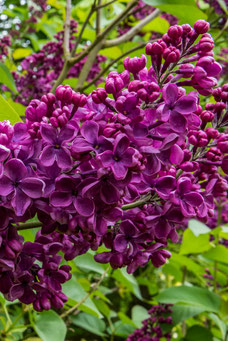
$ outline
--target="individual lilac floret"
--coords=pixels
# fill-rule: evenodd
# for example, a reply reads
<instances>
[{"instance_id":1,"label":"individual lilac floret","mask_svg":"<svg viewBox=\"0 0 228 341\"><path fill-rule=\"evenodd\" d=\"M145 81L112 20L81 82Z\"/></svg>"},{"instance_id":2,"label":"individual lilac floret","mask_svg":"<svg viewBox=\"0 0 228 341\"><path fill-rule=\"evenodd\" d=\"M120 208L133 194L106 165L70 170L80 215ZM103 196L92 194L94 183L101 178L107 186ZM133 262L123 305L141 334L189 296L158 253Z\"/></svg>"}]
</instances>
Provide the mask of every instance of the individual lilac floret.
<instances>
[{"instance_id":1,"label":"individual lilac floret","mask_svg":"<svg viewBox=\"0 0 228 341\"><path fill-rule=\"evenodd\" d=\"M71 167L72 161L70 153L67 147L67 142L71 141L75 135L76 131L73 127L68 125L59 132L53 127L47 124L41 125L41 135L46 144L41 154L40 159L41 163L45 166L48 167L53 165L56 160L59 167L65 169Z\"/></svg>"},{"instance_id":2,"label":"individual lilac floret","mask_svg":"<svg viewBox=\"0 0 228 341\"><path fill-rule=\"evenodd\" d=\"M25 213L26 209L31 205L32 199L36 199L41 197L44 191L45 183L41 180L37 178L28 177L26 168L22 161L18 159L12 159L7 161L4 167L4 175L0 179L0 195L5 196L11 196L11 205L15 211L16 215L21 216Z\"/></svg>"},{"instance_id":3,"label":"individual lilac floret","mask_svg":"<svg viewBox=\"0 0 228 341\"><path fill-rule=\"evenodd\" d=\"M100 155L101 162L104 167L111 167L112 170L114 175L117 180L121 180L125 178L127 174L128 170L129 167L133 167L134 166L134 162L133 155L135 154L135 150L131 147L129 147L130 142L127 136L123 134L121 134L116 137L114 144L113 151L110 150L106 151Z\"/></svg>"}]
</instances>

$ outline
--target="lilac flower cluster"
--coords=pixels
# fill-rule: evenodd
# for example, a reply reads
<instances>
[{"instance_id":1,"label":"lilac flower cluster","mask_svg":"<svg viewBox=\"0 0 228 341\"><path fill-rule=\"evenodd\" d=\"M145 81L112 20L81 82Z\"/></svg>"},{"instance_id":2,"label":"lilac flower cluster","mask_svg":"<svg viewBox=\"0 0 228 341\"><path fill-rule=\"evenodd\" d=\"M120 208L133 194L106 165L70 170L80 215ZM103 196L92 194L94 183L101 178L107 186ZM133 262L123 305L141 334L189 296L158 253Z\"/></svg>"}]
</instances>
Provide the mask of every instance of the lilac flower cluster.
<instances>
[{"instance_id":1,"label":"lilac flower cluster","mask_svg":"<svg viewBox=\"0 0 228 341\"><path fill-rule=\"evenodd\" d=\"M212 7L213 7L216 13L220 15L225 15L225 12L221 6L219 2L220 1L214 0L204 0L204 2L209 4L211 8ZM228 0L224 0L224 6L225 4L227 8L228 6Z\"/></svg>"},{"instance_id":2,"label":"lilac flower cluster","mask_svg":"<svg viewBox=\"0 0 228 341\"><path fill-rule=\"evenodd\" d=\"M24 105L28 105L31 99L37 99L42 97L43 93L46 93L50 91L55 81L58 77L63 67L64 61L63 45L64 31L60 31L54 36L56 41L47 42L38 53L34 53L24 59L21 63L22 71L20 72L13 72L13 74L18 92L17 96L15 98L16 101ZM101 68L100 64L106 60L105 56L97 55L96 59L89 72L87 80L90 81L100 72ZM77 78L87 58L86 57L76 64L69 70L68 78ZM75 38L75 34L77 31L77 24L73 19L71 22L70 49L73 48Z\"/></svg>"},{"instance_id":3,"label":"lilac flower cluster","mask_svg":"<svg viewBox=\"0 0 228 341\"><path fill-rule=\"evenodd\" d=\"M11 29L9 33L11 37L15 39L20 38L20 39L24 38L24 34L30 34L36 32L35 24L38 22L38 18L41 18L46 10L48 5L46 0L32 0L29 5L28 8L28 19L24 20L19 23L15 24L17 25Z\"/></svg>"},{"instance_id":4,"label":"lilac flower cluster","mask_svg":"<svg viewBox=\"0 0 228 341\"><path fill-rule=\"evenodd\" d=\"M11 45L11 41L9 36L3 36L5 37L1 38L0 43L0 59L1 63L4 59L4 58L8 56L9 52L9 48Z\"/></svg>"},{"instance_id":5,"label":"lilac flower cluster","mask_svg":"<svg viewBox=\"0 0 228 341\"><path fill-rule=\"evenodd\" d=\"M172 254L166 249L169 238L174 242L178 240L177 230L189 219L194 217L206 222L214 213L214 198L226 198L227 178L222 177L220 167L228 175L228 136L224 129L228 122L227 104L228 100L228 84L213 90L222 67L213 58L213 41L208 33L209 23L199 19L192 28L188 25L172 25L162 39L146 46L146 54L150 56L152 64L148 69L146 56L125 59L123 73L110 72L105 83L105 89L99 88L87 96L75 92L67 85L60 85L54 94L48 93L42 96L40 100L34 98L26 108L26 123L17 123L12 127L7 121L0 123L0 206L2 221L0 234L1 245L0 289L7 298L23 300L24 291L37 311L51 307L61 307L66 299L61 290L61 284L70 278L68 266L61 267L59 251L63 253L65 260L70 260L90 249L97 250L101 244L109 250L95 255L96 262L110 263L113 268L127 267L128 274L150 262L156 267L163 265ZM24 243L16 230L36 215L42 227L33 243ZM203 95L212 94L216 103L207 103L204 111L199 104L199 92ZM185 82L198 90L188 92L180 86ZM198 44L194 41L202 34ZM53 297L58 297L58 306Z\"/></svg>"},{"instance_id":6,"label":"lilac flower cluster","mask_svg":"<svg viewBox=\"0 0 228 341\"><path fill-rule=\"evenodd\" d=\"M163 304L159 305L154 305L148 312L151 316L147 319L142 322L143 324L142 328L138 329L135 330L134 333L128 336L127 341L156 341L165 340L170 341L171 339L171 334L166 332L163 332L162 327L165 324L172 324L172 317L170 316L172 312L171 305L166 304Z\"/></svg>"}]
</instances>

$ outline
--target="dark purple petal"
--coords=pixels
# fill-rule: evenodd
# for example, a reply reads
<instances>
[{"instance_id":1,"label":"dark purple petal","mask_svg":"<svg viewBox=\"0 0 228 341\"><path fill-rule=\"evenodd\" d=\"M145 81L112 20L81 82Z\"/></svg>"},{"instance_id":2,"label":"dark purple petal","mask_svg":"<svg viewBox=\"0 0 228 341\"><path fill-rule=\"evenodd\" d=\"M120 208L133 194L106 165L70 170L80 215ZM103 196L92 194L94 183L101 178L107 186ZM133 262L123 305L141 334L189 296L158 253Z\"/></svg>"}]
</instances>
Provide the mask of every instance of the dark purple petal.
<instances>
[{"instance_id":1,"label":"dark purple petal","mask_svg":"<svg viewBox=\"0 0 228 341\"><path fill-rule=\"evenodd\" d=\"M171 127L175 132L180 133L181 133L185 132L187 125L187 121L185 117L181 114L175 111L171 111L173 112L170 114L169 122L171 126Z\"/></svg>"},{"instance_id":2,"label":"dark purple petal","mask_svg":"<svg viewBox=\"0 0 228 341\"><path fill-rule=\"evenodd\" d=\"M6 176L12 180L13 182L17 182L24 178L27 174L27 170L24 164L21 160L17 159L12 159L8 161L7 161L4 168Z\"/></svg>"},{"instance_id":3,"label":"dark purple petal","mask_svg":"<svg viewBox=\"0 0 228 341\"><path fill-rule=\"evenodd\" d=\"M9 155L10 153L10 149L6 148L4 145L0 145L0 161L5 161Z\"/></svg>"},{"instance_id":4,"label":"dark purple petal","mask_svg":"<svg viewBox=\"0 0 228 341\"><path fill-rule=\"evenodd\" d=\"M170 193L175 189L176 185L176 180L174 177L170 176L164 176L160 178L159 178L156 183L155 187L157 192L162 198L167 199Z\"/></svg>"},{"instance_id":5,"label":"dark purple petal","mask_svg":"<svg viewBox=\"0 0 228 341\"><path fill-rule=\"evenodd\" d=\"M129 141L128 137L124 134L119 134L116 138L114 144L114 149L113 151L115 155L120 157L126 150L128 147L130 142Z\"/></svg>"},{"instance_id":6,"label":"dark purple petal","mask_svg":"<svg viewBox=\"0 0 228 341\"><path fill-rule=\"evenodd\" d=\"M97 143L98 138L99 126L96 122L92 121L87 121L83 123L81 129L81 134L89 143L93 145Z\"/></svg>"},{"instance_id":7,"label":"dark purple petal","mask_svg":"<svg viewBox=\"0 0 228 341\"><path fill-rule=\"evenodd\" d=\"M40 160L43 165L47 167L49 167L53 165L55 161L55 149L51 146L49 145L44 148L40 156Z\"/></svg>"},{"instance_id":8,"label":"dark purple petal","mask_svg":"<svg viewBox=\"0 0 228 341\"><path fill-rule=\"evenodd\" d=\"M73 128L74 127L69 125L67 126L61 130L59 135L57 139L59 144L61 145L63 142L67 141L71 141L75 135L76 134L76 130Z\"/></svg>"},{"instance_id":9,"label":"dark purple petal","mask_svg":"<svg viewBox=\"0 0 228 341\"><path fill-rule=\"evenodd\" d=\"M101 185L100 193L101 197L101 198L105 203L109 205L112 204L117 203L120 198L120 194L117 188L110 183L110 182L107 181Z\"/></svg>"},{"instance_id":10,"label":"dark purple petal","mask_svg":"<svg viewBox=\"0 0 228 341\"><path fill-rule=\"evenodd\" d=\"M124 235L129 236L134 236L138 231L134 224L129 220L127 220L129 219L125 220L119 225L119 229Z\"/></svg>"},{"instance_id":11,"label":"dark purple petal","mask_svg":"<svg viewBox=\"0 0 228 341\"><path fill-rule=\"evenodd\" d=\"M32 201L31 200L25 193L18 188L17 188L15 192L16 192L14 198L13 198L11 203L13 208L14 208L15 212L17 216L23 216L27 209L30 205Z\"/></svg>"},{"instance_id":12,"label":"dark purple petal","mask_svg":"<svg viewBox=\"0 0 228 341\"><path fill-rule=\"evenodd\" d=\"M42 180L34 178L29 178L29 177L21 181L20 186L20 188L25 194L34 199L36 199L42 196L45 185L45 184Z\"/></svg>"},{"instance_id":13,"label":"dark purple petal","mask_svg":"<svg viewBox=\"0 0 228 341\"><path fill-rule=\"evenodd\" d=\"M116 162L112 165L112 169L114 176L117 180L121 180L125 178L127 174L128 169L126 168L122 162Z\"/></svg>"},{"instance_id":14,"label":"dark purple petal","mask_svg":"<svg viewBox=\"0 0 228 341\"><path fill-rule=\"evenodd\" d=\"M177 189L179 193L184 195L184 194L188 193L191 189L192 188L192 184L191 180L187 177L182 177L177 183Z\"/></svg>"},{"instance_id":15,"label":"dark purple petal","mask_svg":"<svg viewBox=\"0 0 228 341\"><path fill-rule=\"evenodd\" d=\"M185 114L189 114L195 112L197 108L197 98L192 96L187 95L180 97L177 101L175 105L175 106L174 110L178 112L178 113Z\"/></svg>"},{"instance_id":16,"label":"dark purple petal","mask_svg":"<svg viewBox=\"0 0 228 341\"><path fill-rule=\"evenodd\" d=\"M176 84L172 84L170 83L164 87L163 90L163 97L165 101L166 104L170 106L173 106L176 101L178 97L178 88Z\"/></svg>"},{"instance_id":17,"label":"dark purple petal","mask_svg":"<svg viewBox=\"0 0 228 341\"><path fill-rule=\"evenodd\" d=\"M59 167L63 169L70 168L72 166L72 162L71 155L68 149L64 148L62 148L56 151L56 160Z\"/></svg>"},{"instance_id":18,"label":"dark purple petal","mask_svg":"<svg viewBox=\"0 0 228 341\"><path fill-rule=\"evenodd\" d=\"M203 202L203 196L196 192L190 192L184 195L184 199L188 204L193 206L196 207L200 206Z\"/></svg>"},{"instance_id":19,"label":"dark purple petal","mask_svg":"<svg viewBox=\"0 0 228 341\"><path fill-rule=\"evenodd\" d=\"M0 179L0 195L2 196L6 196L13 192L14 190L13 182L8 177L3 175Z\"/></svg>"},{"instance_id":20,"label":"dark purple petal","mask_svg":"<svg viewBox=\"0 0 228 341\"><path fill-rule=\"evenodd\" d=\"M73 199L72 194L67 192L62 192L56 191L52 193L50 197L50 203L55 207L67 207L72 203Z\"/></svg>"},{"instance_id":21,"label":"dark purple petal","mask_svg":"<svg viewBox=\"0 0 228 341\"><path fill-rule=\"evenodd\" d=\"M80 197L76 197L78 198L74 199L74 205L76 209L79 214L85 217L89 217L90 216L94 213L94 209L95 209L93 201L89 199Z\"/></svg>"},{"instance_id":22,"label":"dark purple petal","mask_svg":"<svg viewBox=\"0 0 228 341\"><path fill-rule=\"evenodd\" d=\"M106 151L100 155L100 158L103 166L105 167L109 167L114 164L113 153L111 150L107 150L109 151Z\"/></svg>"},{"instance_id":23,"label":"dark purple petal","mask_svg":"<svg viewBox=\"0 0 228 341\"><path fill-rule=\"evenodd\" d=\"M17 299L21 297L24 293L24 289L22 285L20 284L15 284L17 285L13 285L10 289L9 294L10 301L11 299L12 301Z\"/></svg>"},{"instance_id":24,"label":"dark purple petal","mask_svg":"<svg viewBox=\"0 0 228 341\"><path fill-rule=\"evenodd\" d=\"M170 162L173 164L178 165L182 163L184 158L184 153L182 149L176 144L172 146L170 150Z\"/></svg>"},{"instance_id":25,"label":"dark purple petal","mask_svg":"<svg viewBox=\"0 0 228 341\"><path fill-rule=\"evenodd\" d=\"M125 236L120 234L116 236L113 243L114 249L119 252L123 252L126 248L128 244L128 242L125 237Z\"/></svg>"},{"instance_id":26,"label":"dark purple petal","mask_svg":"<svg viewBox=\"0 0 228 341\"><path fill-rule=\"evenodd\" d=\"M41 127L40 132L43 139L50 144L53 145L56 143L57 143L57 130L53 126L46 124L42 124Z\"/></svg>"}]
</instances>

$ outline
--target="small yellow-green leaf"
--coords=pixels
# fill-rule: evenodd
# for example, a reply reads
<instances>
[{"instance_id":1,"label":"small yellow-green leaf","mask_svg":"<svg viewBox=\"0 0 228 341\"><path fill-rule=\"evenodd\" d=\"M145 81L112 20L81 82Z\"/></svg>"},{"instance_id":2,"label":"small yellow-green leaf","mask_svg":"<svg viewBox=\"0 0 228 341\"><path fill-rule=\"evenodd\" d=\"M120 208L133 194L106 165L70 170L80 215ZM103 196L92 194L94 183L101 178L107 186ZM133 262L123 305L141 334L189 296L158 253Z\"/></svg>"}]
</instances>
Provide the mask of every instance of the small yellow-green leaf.
<instances>
[{"instance_id":1,"label":"small yellow-green leaf","mask_svg":"<svg viewBox=\"0 0 228 341\"><path fill-rule=\"evenodd\" d=\"M198 236L195 236L193 232L192 232L189 228L184 231L182 245L181 243L180 253L181 255L194 254L201 253L209 250L211 247L209 239L209 234L202 234Z\"/></svg>"},{"instance_id":2,"label":"small yellow-green leaf","mask_svg":"<svg viewBox=\"0 0 228 341\"><path fill-rule=\"evenodd\" d=\"M7 120L8 120L12 123L10 124L16 124L14 123L20 122L22 121L20 117L17 112L13 109L11 105L4 99L2 95L0 95L0 121Z\"/></svg>"},{"instance_id":3,"label":"small yellow-green leaf","mask_svg":"<svg viewBox=\"0 0 228 341\"><path fill-rule=\"evenodd\" d=\"M15 50L14 51L12 55L15 60L23 59L24 58L28 56L32 53L32 50L29 48L18 48Z\"/></svg>"},{"instance_id":4,"label":"small yellow-green leaf","mask_svg":"<svg viewBox=\"0 0 228 341\"><path fill-rule=\"evenodd\" d=\"M142 32L151 32L153 31L158 32L163 34L166 33L170 25L169 25L168 21L163 18L157 17L142 28Z\"/></svg>"},{"instance_id":5,"label":"small yellow-green leaf","mask_svg":"<svg viewBox=\"0 0 228 341\"><path fill-rule=\"evenodd\" d=\"M118 58L122 53L122 51L116 46L109 48L100 50L100 54L113 59Z\"/></svg>"}]
</instances>

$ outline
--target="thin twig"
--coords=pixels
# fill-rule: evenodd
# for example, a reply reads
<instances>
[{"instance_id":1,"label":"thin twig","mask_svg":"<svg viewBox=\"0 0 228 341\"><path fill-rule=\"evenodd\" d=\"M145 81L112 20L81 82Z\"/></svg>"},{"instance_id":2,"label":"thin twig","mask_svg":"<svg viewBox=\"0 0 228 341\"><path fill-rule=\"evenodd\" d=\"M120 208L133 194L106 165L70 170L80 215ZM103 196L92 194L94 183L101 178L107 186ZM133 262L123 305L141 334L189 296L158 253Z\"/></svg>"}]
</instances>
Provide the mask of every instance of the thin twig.
<instances>
[{"instance_id":1,"label":"thin twig","mask_svg":"<svg viewBox=\"0 0 228 341\"><path fill-rule=\"evenodd\" d=\"M79 34L77 38L74 46L71 52L71 57L74 57L75 54L78 46L80 42L84 31L88 23L90 18L96 9L95 3L96 5L96 0L94 0L94 2L84 22Z\"/></svg>"},{"instance_id":2,"label":"thin twig","mask_svg":"<svg viewBox=\"0 0 228 341\"><path fill-rule=\"evenodd\" d=\"M125 52L115 59L110 62L105 68L100 71L94 79L83 87L82 88L78 88L78 91L83 91L92 85L104 75L110 68L113 65L124 57L133 52L143 47L148 43L146 42L144 42Z\"/></svg>"},{"instance_id":3,"label":"thin twig","mask_svg":"<svg viewBox=\"0 0 228 341\"><path fill-rule=\"evenodd\" d=\"M75 311L78 307L86 301L92 293L93 292L97 289L105 277L108 271L109 271L109 266L104 272L100 278L98 282L97 282L92 285L91 284L91 288L89 292L74 306L59 316L62 318L64 318Z\"/></svg>"},{"instance_id":4,"label":"thin twig","mask_svg":"<svg viewBox=\"0 0 228 341\"><path fill-rule=\"evenodd\" d=\"M113 0L107 3L96 6L96 10L99 9L103 8L110 5L118 0Z\"/></svg>"},{"instance_id":5,"label":"thin twig","mask_svg":"<svg viewBox=\"0 0 228 341\"><path fill-rule=\"evenodd\" d=\"M71 0L67 0L66 3L66 13L64 29L64 40L63 44L64 52L64 57L67 58L70 54L70 49L69 45L70 39L70 27L71 9Z\"/></svg>"},{"instance_id":6,"label":"thin twig","mask_svg":"<svg viewBox=\"0 0 228 341\"><path fill-rule=\"evenodd\" d=\"M104 47L109 47L116 46L120 44L130 40L133 37L147 24L160 15L161 11L158 9L156 9L156 10L142 20L135 26L130 29L127 33L115 39L111 40L105 42Z\"/></svg>"},{"instance_id":7,"label":"thin twig","mask_svg":"<svg viewBox=\"0 0 228 341\"><path fill-rule=\"evenodd\" d=\"M101 0L98 0L98 6L96 8L96 34L97 36L100 32L100 28L101 12L99 4L100 6L101 4Z\"/></svg>"},{"instance_id":8,"label":"thin twig","mask_svg":"<svg viewBox=\"0 0 228 341\"><path fill-rule=\"evenodd\" d=\"M138 1L136 0L132 0L134 1L129 2L126 7L124 11L117 16L104 30L98 35L91 45L90 45L79 55L75 57L70 59L69 61L72 67L76 62L77 62L81 61L92 49L110 33L120 21L122 21L125 16L127 15L130 10L131 9L136 5Z\"/></svg>"},{"instance_id":9,"label":"thin twig","mask_svg":"<svg viewBox=\"0 0 228 341\"><path fill-rule=\"evenodd\" d=\"M35 228L42 227L42 223L39 221L35 221L37 222L23 223L18 225L14 225L17 229L18 230L23 230Z\"/></svg>"}]
</instances>

